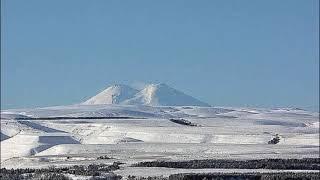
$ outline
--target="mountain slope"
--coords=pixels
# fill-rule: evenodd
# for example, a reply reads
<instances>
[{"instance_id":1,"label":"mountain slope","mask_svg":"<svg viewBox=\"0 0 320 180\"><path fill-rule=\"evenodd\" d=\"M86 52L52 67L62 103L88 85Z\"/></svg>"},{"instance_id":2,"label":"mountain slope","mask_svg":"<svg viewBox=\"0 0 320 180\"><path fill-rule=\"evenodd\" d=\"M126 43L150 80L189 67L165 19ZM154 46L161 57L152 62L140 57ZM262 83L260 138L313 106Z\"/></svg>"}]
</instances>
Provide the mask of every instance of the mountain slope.
<instances>
[{"instance_id":1,"label":"mountain slope","mask_svg":"<svg viewBox=\"0 0 320 180\"><path fill-rule=\"evenodd\" d=\"M210 106L210 105L194 98L165 84L161 83L162 84L153 84L147 85L144 89L139 92L132 98L124 101L123 104L133 105L138 104L153 106Z\"/></svg>"},{"instance_id":2,"label":"mountain slope","mask_svg":"<svg viewBox=\"0 0 320 180\"><path fill-rule=\"evenodd\" d=\"M133 98L136 93L138 93L138 90L132 88L126 85L114 85L109 87L95 96L82 103L83 104L87 105L94 104L119 104L123 101L127 99Z\"/></svg>"},{"instance_id":3,"label":"mountain slope","mask_svg":"<svg viewBox=\"0 0 320 180\"><path fill-rule=\"evenodd\" d=\"M150 84L145 86L145 88L139 91L130 87L126 85L114 85L109 87L95 96L94 96L81 104L87 105L102 104L114 104L133 105L137 105L160 106L204 106L208 107L210 105L190 96L167 85L162 83L158 84Z\"/></svg>"}]
</instances>

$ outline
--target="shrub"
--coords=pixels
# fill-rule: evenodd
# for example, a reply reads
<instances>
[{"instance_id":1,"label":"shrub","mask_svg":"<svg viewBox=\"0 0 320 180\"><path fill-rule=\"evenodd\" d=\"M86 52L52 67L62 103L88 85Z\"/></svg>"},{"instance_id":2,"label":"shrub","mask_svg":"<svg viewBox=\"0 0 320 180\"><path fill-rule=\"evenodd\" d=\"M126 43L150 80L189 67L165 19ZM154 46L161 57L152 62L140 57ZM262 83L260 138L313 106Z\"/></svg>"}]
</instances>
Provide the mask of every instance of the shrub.
<instances>
[{"instance_id":1,"label":"shrub","mask_svg":"<svg viewBox=\"0 0 320 180\"><path fill-rule=\"evenodd\" d=\"M111 159L113 158L106 156L108 155L103 155L105 156L101 156L97 157L98 161L100 159Z\"/></svg>"},{"instance_id":2,"label":"shrub","mask_svg":"<svg viewBox=\"0 0 320 180\"><path fill-rule=\"evenodd\" d=\"M274 138L272 140L268 141L268 144L276 144L280 142L280 138L278 134L276 134Z\"/></svg>"}]
</instances>

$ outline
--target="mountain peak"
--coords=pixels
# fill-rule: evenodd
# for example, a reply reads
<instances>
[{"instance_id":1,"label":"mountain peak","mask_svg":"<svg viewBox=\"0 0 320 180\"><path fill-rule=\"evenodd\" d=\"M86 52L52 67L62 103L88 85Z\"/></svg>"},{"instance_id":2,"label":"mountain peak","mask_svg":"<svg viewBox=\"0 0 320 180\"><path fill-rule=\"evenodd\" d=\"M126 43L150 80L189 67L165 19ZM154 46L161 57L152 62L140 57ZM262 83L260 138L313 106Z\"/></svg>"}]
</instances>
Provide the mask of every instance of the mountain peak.
<instances>
[{"instance_id":1,"label":"mountain peak","mask_svg":"<svg viewBox=\"0 0 320 180\"><path fill-rule=\"evenodd\" d=\"M205 103L171 87L164 83L160 83L156 84L149 84L144 87L141 91L134 89L129 86L120 84L116 84L109 87L100 93L83 103L84 104L116 104L139 105L162 106L210 106L209 104Z\"/></svg>"},{"instance_id":2,"label":"mountain peak","mask_svg":"<svg viewBox=\"0 0 320 180\"><path fill-rule=\"evenodd\" d=\"M110 87L131 87L125 84L116 83L114 84L113 84L107 87L107 88Z\"/></svg>"},{"instance_id":3,"label":"mountain peak","mask_svg":"<svg viewBox=\"0 0 320 180\"><path fill-rule=\"evenodd\" d=\"M115 84L111 86L110 86L95 96L94 96L83 103L81 104L87 104L85 105L94 104L118 104L123 101L129 98L131 98L139 91L135 89L134 89L129 86L121 84Z\"/></svg>"},{"instance_id":4,"label":"mountain peak","mask_svg":"<svg viewBox=\"0 0 320 180\"><path fill-rule=\"evenodd\" d=\"M153 83L148 85L159 87L169 87L167 84L163 83Z\"/></svg>"},{"instance_id":5,"label":"mountain peak","mask_svg":"<svg viewBox=\"0 0 320 180\"><path fill-rule=\"evenodd\" d=\"M114 84L106 88L108 89L111 88L109 89L114 88L128 89L135 89L127 85L123 84Z\"/></svg>"}]
</instances>

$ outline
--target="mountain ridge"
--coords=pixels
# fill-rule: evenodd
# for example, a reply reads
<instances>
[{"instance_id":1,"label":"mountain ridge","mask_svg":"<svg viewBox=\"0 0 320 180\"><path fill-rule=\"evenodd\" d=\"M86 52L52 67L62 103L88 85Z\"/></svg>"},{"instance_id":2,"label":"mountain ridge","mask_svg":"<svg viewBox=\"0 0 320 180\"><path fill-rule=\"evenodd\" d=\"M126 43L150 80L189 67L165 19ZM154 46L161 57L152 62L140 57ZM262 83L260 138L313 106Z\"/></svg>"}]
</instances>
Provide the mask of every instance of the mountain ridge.
<instances>
[{"instance_id":1,"label":"mountain ridge","mask_svg":"<svg viewBox=\"0 0 320 180\"><path fill-rule=\"evenodd\" d=\"M87 105L98 104L118 104L124 100L130 98L131 98L139 91L129 86L121 84L116 84L111 86L110 86L96 95L92 97L86 101L81 104L83 104Z\"/></svg>"},{"instance_id":2,"label":"mountain ridge","mask_svg":"<svg viewBox=\"0 0 320 180\"><path fill-rule=\"evenodd\" d=\"M135 105L161 106L200 106L209 107L210 105L180 91L171 87L164 83L159 83L157 84L149 84L145 86L142 90L138 90L131 87L127 85L120 84L116 84L108 87L104 90L82 103L86 105L103 104L112 104Z\"/></svg>"}]
</instances>

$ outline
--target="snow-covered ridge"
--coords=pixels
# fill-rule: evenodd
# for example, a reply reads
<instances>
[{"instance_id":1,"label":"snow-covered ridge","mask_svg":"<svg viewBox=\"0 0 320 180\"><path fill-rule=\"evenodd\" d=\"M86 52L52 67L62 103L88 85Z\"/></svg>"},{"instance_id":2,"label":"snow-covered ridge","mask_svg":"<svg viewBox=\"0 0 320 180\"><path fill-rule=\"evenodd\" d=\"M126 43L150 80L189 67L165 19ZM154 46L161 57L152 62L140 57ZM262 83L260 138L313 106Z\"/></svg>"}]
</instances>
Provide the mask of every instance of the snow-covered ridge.
<instances>
[{"instance_id":1,"label":"snow-covered ridge","mask_svg":"<svg viewBox=\"0 0 320 180\"><path fill-rule=\"evenodd\" d=\"M125 100L128 99L135 97L133 96L139 91L126 85L116 84L118 85L113 85L104 90L103 91L84 102L83 104L87 105L94 104L119 104Z\"/></svg>"},{"instance_id":2,"label":"snow-covered ridge","mask_svg":"<svg viewBox=\"0 0 320 180\"><path fill-rule=\"evenodd\" d=\"M95 96L82 103L86 105L101 104L114 104L133 105L137 105L160 106L204 106L208 107L210 105L195 98L173 88L163 83L158 84L152 84L146 85L144 89L140 90L140 91L126 85L114 85L109 87Z\"/></svg>"}]
</instances>

